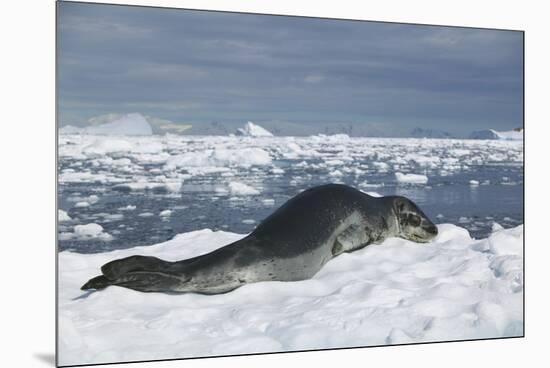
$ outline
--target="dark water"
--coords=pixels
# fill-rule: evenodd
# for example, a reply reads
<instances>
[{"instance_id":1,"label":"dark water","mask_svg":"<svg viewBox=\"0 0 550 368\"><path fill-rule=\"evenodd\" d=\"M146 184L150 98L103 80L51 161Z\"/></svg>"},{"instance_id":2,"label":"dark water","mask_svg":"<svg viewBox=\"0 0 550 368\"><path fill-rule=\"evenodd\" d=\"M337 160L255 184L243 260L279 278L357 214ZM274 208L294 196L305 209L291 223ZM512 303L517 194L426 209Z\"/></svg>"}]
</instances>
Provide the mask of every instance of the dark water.
<instances>
[{"instance_id":1,"label":"dark water","mask_svg":"<svg viewBox=\"0 0 550 368\"><path fill-rule=\"evenodd\" d=\"M440 177L436 173L428 172L429 185L397 184L393 174L368 170L360 175L346 175L334 178L314 168L293 167L293 162L276 162L286 170L283 175L273 175L265 170L235 169L235 176L231 179L262 189L260 195L235 196L215 191L224 180L217 174L199 176L186 180L180 193L164 193L151 191L127 192L115 190L112 184L69 183L60 185L59 208L67 211L73 221L60 223L59 232L70 232L75 224L98 223L114 238L109 241L68 239L59 241L59 249L91 253L158 243L170 239L177 234L205 228L247 234L261 221L287 200L306 188L331 182L339 182L384 195L403 195L415 201L435 223L452 223L467 228L474 238L484 238L490 233L494 221L507 228L523 224L523 166L511 163L505 163L471 166L468 171ZM74 207L76 201L96 194L99 200L88 207ZM165 210L172 210L171 216L163 217L158 214ZM478 180L480 185L470 186L470 180ZM125 210L126 206L135 206L134 210ZM367 180L369 186L362 185Z\"/></svg>"}]
</instances>

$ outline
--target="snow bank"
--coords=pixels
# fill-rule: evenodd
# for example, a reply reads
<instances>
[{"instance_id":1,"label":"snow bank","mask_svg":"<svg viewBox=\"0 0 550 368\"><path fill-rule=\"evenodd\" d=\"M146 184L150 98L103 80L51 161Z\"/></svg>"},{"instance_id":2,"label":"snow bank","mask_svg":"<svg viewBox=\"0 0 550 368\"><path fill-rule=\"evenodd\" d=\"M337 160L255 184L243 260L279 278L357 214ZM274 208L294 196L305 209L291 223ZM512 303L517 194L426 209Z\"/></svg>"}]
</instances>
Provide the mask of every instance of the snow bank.
<instances>
[{"instance_id":1,"label":"snow bank","mask_svg":"<svg viewBox=\"0 0 550 368\"><path fill-rule=\"evenodd\" d=\"M273 135L272 133L260 126L253 123L249 121L249 122L246 123L244 127L240 128L237 129L236 135L254 137L272 137Z\"/></svg>"},{"instance_id":2,"label":"snow bank","mask_svg":"<svg viewBox=\"0 0 550 368\"><path fill-rule=\"evenodd\" d=\"M239 239L242 235L218 231L202 230L179 235L166 243L96 254L79 254L66 251L59 254L59 362L63 365L101 363L119 361L174 358L356 346L511 336L523 335L523 291L522 262L523 226L505 230L498 228L488 239L472 240L465 229L449 224L439 225L439 236L431 243L419 244L396 238L335 258L310 280L294 282L266 282L246 285L230 293L211 296L193 294L171 295L156 293L142 293L118 287L110 287L100 292L84 293L78 289L89 278L97 275L102 264L114 259L135 254L152 255L168 260L178 260L202 254Z\"/></svg>"},{"instance_id":3,"label":"snow bank","mask_svg":"<svg viewBox=\"0 0 550 368\"><path fill-rule=\"evenodd\" d=\"M426 175L412 174L404 174L396 171L395 175L397 182L402 183L421 184L425 184L429 181Z\"/></svg>"}]
</instances>

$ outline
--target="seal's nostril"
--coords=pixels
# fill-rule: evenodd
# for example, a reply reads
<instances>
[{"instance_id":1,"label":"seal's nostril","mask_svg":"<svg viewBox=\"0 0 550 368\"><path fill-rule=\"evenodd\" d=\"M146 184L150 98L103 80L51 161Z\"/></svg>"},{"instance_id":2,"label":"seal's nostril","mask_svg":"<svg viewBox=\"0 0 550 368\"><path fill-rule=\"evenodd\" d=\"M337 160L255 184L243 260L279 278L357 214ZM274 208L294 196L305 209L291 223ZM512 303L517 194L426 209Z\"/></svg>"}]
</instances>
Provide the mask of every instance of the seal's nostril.
<instances>
[{"instance_id":1,"label":"seal's nostril","mask_svg":"<svg viewBox=\"0 0 550 368\"><path fill-rule=\"evenodd\" d=\"M436 235L438 234L438 230L436 226L434 225L429 225L424 228L425 230L426 231L431 234Z\"/></svg>"}]
</instances>

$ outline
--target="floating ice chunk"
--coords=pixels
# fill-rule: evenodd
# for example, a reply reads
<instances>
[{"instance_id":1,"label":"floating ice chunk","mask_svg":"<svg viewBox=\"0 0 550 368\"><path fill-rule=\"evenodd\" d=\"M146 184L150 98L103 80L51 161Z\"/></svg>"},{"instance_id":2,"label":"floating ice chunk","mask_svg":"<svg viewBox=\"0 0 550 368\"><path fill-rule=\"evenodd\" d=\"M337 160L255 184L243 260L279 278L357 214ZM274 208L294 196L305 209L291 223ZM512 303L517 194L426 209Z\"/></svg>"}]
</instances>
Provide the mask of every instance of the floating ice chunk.
<instances>
[{"instance_id":1,"label":"floating ice chunk","mask_svg":"<svg viewBox=\"0 0 550 368\"><path fill-rule=\"evenodd\" d=\"M329 176L336 177L344 176L343 175L343 173L339 170L336 170L329 172Z\"/></svg>"},{"instance_id":2,"label":"floating ice chunk","mask_svg":"<svg viewBox=\"0 0 550 368\"><path fill-rule=\"evenodd\" d=\"M243 183L237 182L230 182L229 185L229 190L232 195L256 195L261 194L259 193L261 192L254 188Z\"/></svg>"},{"instance_id":3,"label":"floating ice chunk","mask_svg":"<svg viewBox=\"0 0 550 368\"><path fill-rule=\"evenodd\" d=\"M164 210L160 212L159 216L164 217L170 217L172 213L172 211L170 210Z\"/></svg>"},{"instance_id":4,"label":"floating ice chunk","mask_svg":"<svg viewBox=\"0 0 550 368\"><path fill-rule=\"evenodd\" d=\"M262 203L265 205L269 206L273 206L275 202L275 200L274 199L266 198L267 199L262 199Z\"/></svg>"},{"instance_id":5,"label":"floating ice chunk","mask_svg":"<svg viewBox=\"0 0 550 368\"><path fill-rule=\"evenodd\" d=\"M389 165L387 163L383 162L374 162L373 165L374 166L379 170L377 171L387 171L389 169Z\"/></svg>"},{"instance_id":6,"label":"floating ice chunk","mask_svg":"<svg viewBox=\"0 0 550 368\"><path fill-rule=\"evenodd\" d=\"M73 237L79 240L85 240L96 239L96 238L101 240L106 241L112 240L112 236L109 234L103 231L103 227L101 225L94 223L89 223L91 224L79 225L74 226L74 232Z\"/></svg>"},{"instance_id":7,"label":"floating ice chunk","mask_svg":"<svg viewBox=\"0 0 550 368\"><path fill-rule=\"evenodd\" d=\"M91 145L85 146L82 150L83 153L87 155L104 155L112 153L124 152L128 152L132 150L133 146L129 141L122 139L101 138L95 140Z\"/></svg>"},{"instance_id":8,"label":"floating ice chunk","mask_svg":"<svg viewBox=\"0 0 550 368\"><path fill-rule=\"evenodd\" d=\"M119 208L119 210L124 211L132 211L136 209L136 206L134 205L127 205L127 206Z\"/></svg>"},{"instance_id":9,"label":"floating ice chunk","mask_svg":"<svg viewBox=\"0 0 550 368\"><path fill-rule=\"evenodd\" d=\"M119 221L123 219L124 217L124 215L122 214L105 214L101 217L103 217L105 221Z\"/></svg>"},{"instance_id":10,"label":"floating ice chunk","mask_svg":"<svg viewBox=\"0 0 550 368\"><path fill-rule=\"evenodd\" d=\"M182 186L182 182L177 181L175 182L157 182L140 181L136 182L117 184L112 187L112 189L124 192L135 191L143 191L150 190L154 192L161 192L159 193L168 192L175 193L179 192Z\"/></svg>"},{"instance_id":11,"label":"floating ice chunk","mask_svg":"<svg viewBox=\"0 0 550 368\"><path fill-rule=\"evenodd\" d=\"M179 167L202 167L235 166L262 166L271 164L272 159L268 152L260 148L229 149L219 148L212 150L207 150L187 153L182 155L173 156L166 160L166 169L170 170Z\"/></svg>"},{"instance_id":12,"label":"floating ice chunk","mask_svg":"<svg viewBox=\"0 0 550 368\"><path fill-rule=\"evenodd\" d=\"M241 221L243 222L241 223L250 224L254 224L256 221L253 219L245 219Z\"/></svg>"},{"instance_id":13,"label":"floating ice chunk","mask_svg":"<svg viewBox=\"0 0 550 368\"><path fill-rule=\"evenodd\" d=\"M183 183L181 182L166 182L165 184L164 182L164 187L168 192L175 193L179 193L181 189Z\"/></svg>"},{"instance_id":14,"label":"floating ice chunk","mask_svg":"<svg viewBox=\"0 0 550 368\"><path fill-rule=\"evenodd\" d=\"M470 180L469 183L470 186L477 186L479 185L479 181L475 180Z\"/></svg>"},{"instance_id":15,"label":"floating ice chunk","mask_svg":"<svg viewBox=\"0 0 550 368\"><path fill-rule=\"evenodd\" d=\"M344 161L337 159L327 159L329 160L325 160L326 165L331 166L339 166L344 165Z\"/></svg>"},{"instance_id":16,"label":"floating ice chunk","mask_svg":"<svg viewBox=\"0 0 550 368\"><path fill-rule=\"evenodd\" d=\"M68 215L66 211L59 209L58 212L58 221L61 222L65 222L70 221L72 220L70 216Z\"/></svg>"},{"instance_id":17,"label":"floating ice chunk","mask_svg":"<svg viewBox=\"0 0 550 368\"><path fill-rule=\"evenodd\" d=\"M271 169L271 173L276 174L284 174L285 172L286 171L282 169L277 167L275 167Z\"/></svg>"},{"instance_id":18,"label":"floating ice chunk","mask_svg":"<svg viewBox=\"0 0 550 368\"><path fill-rule=\"evenodd\" d=\"M94 223L89 223L91 224L81 225L77 225L74 227L74 231L75 235L84 237L88 236L90 237L94 237L100 234L103 230L102 226L98 224Z\"/></svg>"},{"instance_id":19,"label":"floating ice chunk","mask_svg":"<svg viewBox=\"0 0 550 368\"><path fill-rule=\"evenodd\" d=\"M154 216L154 214L150 212L144 212L137 215L140 217L150 217Z\"/></svg>"},{"instance_id":20,"label":"floating ice chunk","mask_svg":"<svg viewBox=\"0 0 550 368\"><path fill-rule=\"evenodd\" d=\"M492 232L496 232L500 231L504 229L501 225L496 222L493 222L492 227Z\"/></svg>"},{"instance_id":21,"label":"floating ice chunk","mask_svg":"<svg viewBox=\"0 0 550 368\"><path fill-rule=\"evenodd\" d=\"M88 207L90 206L90 203L86 201L80 201L75 204L76 209L77 208L81 208Z\"/></svg>"},{"instance_id":22,"label":"floating ice chunk","mask_svg":"<svg viewBox=\"0 0 550 368\"><path fill-rule=\"evenodd\" d=\"M64 241L72 239L74 234L69 232L62 232L58 234L58 240ZM66 133L69 134L71 133Z\"/></svg>"},{"instance_id":23,"label":"floating ice chunk","mask_svg":"<svg viewBox=\"0 0 550 368\"><path fill-rule=\"evenodd\" d=\"M402 183L422 184L426 184L428 182L428 178L426 175L414 174L405 174L398 172L395 175L397 182Z\"/></svg>"}]
</instances>

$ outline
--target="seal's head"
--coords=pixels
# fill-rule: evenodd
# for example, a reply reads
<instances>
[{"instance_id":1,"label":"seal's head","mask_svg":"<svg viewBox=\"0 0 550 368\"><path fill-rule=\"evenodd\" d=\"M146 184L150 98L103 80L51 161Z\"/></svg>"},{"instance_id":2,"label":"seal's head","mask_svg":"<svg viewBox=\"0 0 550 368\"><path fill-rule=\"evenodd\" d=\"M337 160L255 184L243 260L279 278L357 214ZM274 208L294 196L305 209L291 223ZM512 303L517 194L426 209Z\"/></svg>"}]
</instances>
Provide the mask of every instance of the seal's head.
<instances>
[{"instance_id":1,"label":"seal's head","mask_svg":"<svg viewBox=\"0 0 550 368\"><path fill-rule=\"evenodd\" d=\"M423 243L428 242L438 234L438 229L418 207L417 205L410 200L404 197L395 197L393 203L393 209L397 218L398 228L398 236L402 238L416 242Z\"/></svg>"}]
</instances>

